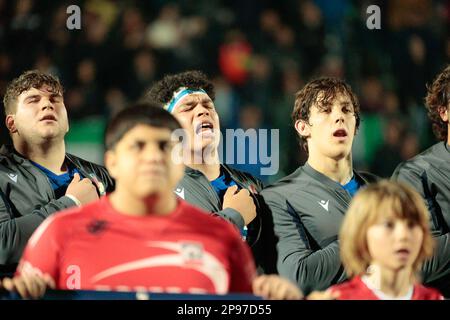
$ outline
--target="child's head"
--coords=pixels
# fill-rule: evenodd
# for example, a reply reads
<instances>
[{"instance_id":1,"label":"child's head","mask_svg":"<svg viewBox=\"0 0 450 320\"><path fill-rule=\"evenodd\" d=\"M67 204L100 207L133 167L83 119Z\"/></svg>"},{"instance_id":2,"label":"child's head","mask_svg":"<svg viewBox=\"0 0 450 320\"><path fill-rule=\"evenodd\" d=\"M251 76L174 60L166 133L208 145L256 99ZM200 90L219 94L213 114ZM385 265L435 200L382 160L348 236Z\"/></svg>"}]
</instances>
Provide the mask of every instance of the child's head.
<instances>
[{"instance_id":1,"label":"child's head","mask_svg":"<svg viewBox=\"0 0 450 320\"><path fill-rule=\"evenodd\" d=\"M363 275L371 264L396 270L409 268L413 271L418 271L423 261L432 255L433 247L433 240L429 231L428 218L428 213L423 200L417 192L403 184L386 180L369 185L358 193L353 200L347 212L340 231L340 242L342 262L349 276Z\"/></svg>"}]
</instances>

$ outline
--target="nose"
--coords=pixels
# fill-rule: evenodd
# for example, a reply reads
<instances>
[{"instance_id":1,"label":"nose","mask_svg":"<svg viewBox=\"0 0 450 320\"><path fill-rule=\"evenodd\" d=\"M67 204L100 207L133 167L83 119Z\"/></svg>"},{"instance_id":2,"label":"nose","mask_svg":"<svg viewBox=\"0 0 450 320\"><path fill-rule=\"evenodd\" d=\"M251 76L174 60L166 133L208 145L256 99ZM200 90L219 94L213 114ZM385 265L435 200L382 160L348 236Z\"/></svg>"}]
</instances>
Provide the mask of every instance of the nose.
<instances>
[{"instance_id":1,"label":"nose","mask_svg":"<svg viewBox=\"0 0 450 320\"><path fill-rule=\"evenodd\" d=\"M334 108L333 113L335 120L336 123L340 123L338 122L344 123L345 119L345 115L343 111L338 108Z\"/></svg>"},{"instance_id":2,"label":"nose","mask_svg":"<svg viewBox=\"0 0 450 320\"><path fill-rule=\"evenodd\" d=\"M197 117L206 116L204 115L209 116L210 114L210 110L203 105L204 104L198 103L195 108L195 116Z\"/></svg>"},{"instance_id":3,"label":"nose","mask_svg":"<svg viewBox=\"0 0 450 320\"><path fill-rule=\"evenodd\" d=\"M144 160L149 162L156 163L161 162L163 159L163 152L160 147L158 143L151 143L153 144L148 144L145 148L142 154Z\"/></svg>"},{"instance_id":4,"label":"nose","mask_svg":"<svg viewBox=\"0 0 450 320\"><path fill-rule=\"evenodd\" d=\"M42 110L44 110L49 109L54 110L54 108L53 104L50 100L46 98L47 99L42 99L43 101Z\"/></svg>"},{"instance_id":5,"label":"nose","mask_svg":"<svg viewBox=\"0 0 450 320\"><path fill-rule=\"evenodd\" d=\"M411 229L408 225L408 221L398 221L395 226L395 235L398 240L401 240L405 241L409 239L412 233Z\"/></svg>"}]
</instances>

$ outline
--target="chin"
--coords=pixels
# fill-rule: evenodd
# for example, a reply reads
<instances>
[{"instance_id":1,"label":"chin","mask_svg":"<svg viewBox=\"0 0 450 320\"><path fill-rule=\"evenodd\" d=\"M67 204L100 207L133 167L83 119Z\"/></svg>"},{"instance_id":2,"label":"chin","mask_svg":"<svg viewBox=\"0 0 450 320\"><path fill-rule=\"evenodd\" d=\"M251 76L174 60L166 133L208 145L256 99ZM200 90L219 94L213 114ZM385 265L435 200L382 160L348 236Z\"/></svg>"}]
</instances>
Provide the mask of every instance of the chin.
<instances>
[{"instance_id":1,"label":"chin","mask_svg":"<svg viewBox=\"0 0 450 320\"><path fill-rule=\"evenodd\" d=\"M140 190L139 194L142 199L150 198L155 197L161 193L161 188L154 187L156 188L148 188L145 190Z\"/></svg>"},{"instance_id":2,"label":"chin","mask_svg":"<svg viewBox=\"0 0 450 320\"><path fill-rule=\"evenodd\" d=\"M349 155L351 151L352 150L334 150L334 152L329 152L327 156L335 160L339 160L346 159Z\"/></svg>"}]
</instances>

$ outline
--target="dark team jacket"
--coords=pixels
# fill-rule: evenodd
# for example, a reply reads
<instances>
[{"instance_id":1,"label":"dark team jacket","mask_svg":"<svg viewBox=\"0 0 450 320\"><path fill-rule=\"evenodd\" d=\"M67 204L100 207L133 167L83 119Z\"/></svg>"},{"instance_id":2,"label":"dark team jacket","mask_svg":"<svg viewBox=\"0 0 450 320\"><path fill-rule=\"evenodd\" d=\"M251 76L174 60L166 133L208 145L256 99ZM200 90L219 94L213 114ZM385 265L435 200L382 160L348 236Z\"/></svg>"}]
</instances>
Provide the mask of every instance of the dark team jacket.
<instances>
[{"instance_id":1,"label":"dark team jacket","mask_svg":"<svg viewBox=\"0 0 450 320\"><path fill-rule=\"evenodd\" d=\"M12 146L2 146L0 152L0 273L6 274L14 270L22 254L24 248L29 238L37 227L50 215L56 212L77 205L67 195L56 199L52 186L46 175L29 161L16 152ZM66 160L73 164L83 177L94 179L100 182L97 190L100 196L114 189L114 183L104 167L84 160L70 154L66 154Z\"/></svg>"},{"instance_id":2,"label":"dark team jacket","mask_svg":"<svg viewBox=\"0 0 450 320\"><path fill-rule=\"evenodd\" d=\"M247 173L232 168L222 163L221 168L229 173L230 177L235 181L239 188L256 191L250 195L252 195L256 208L257 216L248 226L247 242L251 248L259 274L260 273L276 273L276 240L273 228L273 222L269 212L262 210L260 193L263 188L262 182L258 179ZM190 203L204 210L220 217L230 222L240 229L244 227L244 221L240 213L233 209L229 208L222 209L222 202L206 176L200 171L187 167L183 178L178 185L175 191L176 194Z\"/></svg>"},{"instance_id":3,"label":"dark team jacket","mask_svg":"<svg viewBox=\"0 0 450 320\"><path fill-rule=\"evenodd\" d=\"M338 237L340 227L351 200L350 194L338 183L312 168L309 164L305 164L288 176L266 188L262 192L266 209L270 211L274 220L275 233L279 240L277 245L278 255L277 267L280 275L287 277L299 286L306 295L314 290L322 290L347 279L340 260ZM377 181L377 177L368 173L361 173L354 171L355 176L361 186Z\"/></svg>"},{"instance_id":4,"label":"dark team jacket","mask_svg":"<svg viewBox=\"0 0 450 320\"><path fill-rule=\"evenodd\" d=\"M415 157L400 164L393 173L392 179L405 183L411 186L421 194L428 208L430 215L430 223L433 235L436 242L435 259L439 259L433 264L428 264L429 272L424 275L425 281L438 288L446 297L450 297L450 149L446 142L439 142Z\"/></svg>"}]
</instances>

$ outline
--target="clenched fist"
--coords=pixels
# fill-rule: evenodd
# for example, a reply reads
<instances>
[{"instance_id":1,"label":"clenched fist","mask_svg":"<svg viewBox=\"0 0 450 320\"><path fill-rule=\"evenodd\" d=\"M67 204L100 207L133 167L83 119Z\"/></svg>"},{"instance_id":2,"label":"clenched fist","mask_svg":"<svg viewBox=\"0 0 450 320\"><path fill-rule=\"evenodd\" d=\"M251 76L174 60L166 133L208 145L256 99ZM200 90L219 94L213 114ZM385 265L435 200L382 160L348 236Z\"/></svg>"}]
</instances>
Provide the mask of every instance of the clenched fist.
<instances>
[{"instance_id":1,"label":"clenched fist","mask_svg":"<svg viewBox=\"0 0 450 320\"><path fill-rule=\"evenodd\" d=\"M256 207L251 196L249 191L246 189L242 189L238 191L238 186L234 185L236 186L229 187L226 192L224 196L223 203L223 209L227 208L231 208L239 212L243 219L246 226L256 217Z\"/></svg>"}]
</instances>

